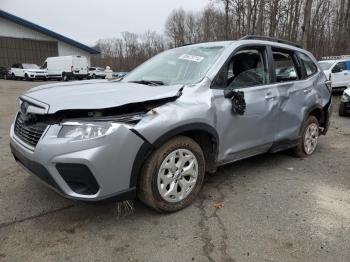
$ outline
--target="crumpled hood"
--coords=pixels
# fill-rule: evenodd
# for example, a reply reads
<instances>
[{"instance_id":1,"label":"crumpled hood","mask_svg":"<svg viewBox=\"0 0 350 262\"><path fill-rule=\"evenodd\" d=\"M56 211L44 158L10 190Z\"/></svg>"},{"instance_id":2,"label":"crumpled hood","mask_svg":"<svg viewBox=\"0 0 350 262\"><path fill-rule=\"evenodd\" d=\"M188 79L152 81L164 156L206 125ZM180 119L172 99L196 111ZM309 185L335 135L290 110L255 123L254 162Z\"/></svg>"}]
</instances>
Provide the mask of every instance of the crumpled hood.
<instances>
[{"instance_id":1,"label":"crumpled hood","mask_svg":"<svg viewBox=\"0 0 350 262\"><path fill-rule=\"evenodd\" d=\"M65 110L92 109L103 109L116 107L129 104L174 97L178 95L182 85L164 86L151 86L133 83L120 82L104 80L98 80L94 81L90 80L88 81L84 81L44 85L33 88L27 91L22 97L29 97L33 99L44 103L49 106L48 113L54 113L58 111Z\"/></svg>"}]
</instances>

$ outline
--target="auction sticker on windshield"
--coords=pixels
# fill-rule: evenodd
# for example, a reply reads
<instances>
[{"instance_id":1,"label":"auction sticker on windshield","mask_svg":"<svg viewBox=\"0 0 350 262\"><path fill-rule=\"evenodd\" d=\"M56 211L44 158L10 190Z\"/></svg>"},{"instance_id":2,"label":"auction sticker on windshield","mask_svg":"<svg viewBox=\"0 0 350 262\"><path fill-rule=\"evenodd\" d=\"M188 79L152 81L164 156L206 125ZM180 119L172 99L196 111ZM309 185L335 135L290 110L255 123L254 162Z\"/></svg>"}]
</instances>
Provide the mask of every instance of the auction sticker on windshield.
<instances>
[{"instance_id":1,"label":"auction sticker on windshield","mask_svg":"<svg viewBox=\"0 0 350 262\"><path fill-rule=\"evenodd\" d=\"M179 58L179 59L192 61L197 62L201 62L204 58L204 57L192 55L186 54L182 54Z\"/></svg>"}]
</instances>

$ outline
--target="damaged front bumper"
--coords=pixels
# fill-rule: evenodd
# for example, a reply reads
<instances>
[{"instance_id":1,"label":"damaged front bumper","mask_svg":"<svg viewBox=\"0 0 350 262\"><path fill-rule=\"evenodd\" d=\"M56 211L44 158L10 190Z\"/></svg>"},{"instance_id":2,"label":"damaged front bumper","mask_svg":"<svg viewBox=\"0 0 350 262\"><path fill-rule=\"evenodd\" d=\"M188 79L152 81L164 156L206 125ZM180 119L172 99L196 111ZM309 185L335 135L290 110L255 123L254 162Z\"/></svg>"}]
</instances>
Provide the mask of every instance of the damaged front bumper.
<instances>
[{"instance_id":1,"label":"damaged front bumper","mask_svg":"<svg viewBox=\"0 0 350 262\"><path fill-rule=\"evenodd\" d=\"M10 142L11 150L16 160L30 173L34 175L47 185L67 198L76 200L89 201L99 201L111 198L121 200L133 198L136 192L135 184L131 183L132 177L132 172L135 159L141 147L145 142L142 138L130 130L127 125L118 124L114 131L107 135L97 138L80 141L70 141L64 138L57 138L61 127L59 124L48 126L44 133L34 148L29 146L16 136L13 124L10 133Z\"/></svg>"}]
</instances>

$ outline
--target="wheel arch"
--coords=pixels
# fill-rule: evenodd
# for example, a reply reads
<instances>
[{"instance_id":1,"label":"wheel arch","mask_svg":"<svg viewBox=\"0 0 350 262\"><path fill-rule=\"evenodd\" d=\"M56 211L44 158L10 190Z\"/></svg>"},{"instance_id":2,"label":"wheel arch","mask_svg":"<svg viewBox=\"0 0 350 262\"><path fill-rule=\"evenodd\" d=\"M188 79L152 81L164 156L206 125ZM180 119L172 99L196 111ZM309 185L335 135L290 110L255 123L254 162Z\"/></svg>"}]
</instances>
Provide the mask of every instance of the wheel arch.
<instances>
[{"instance_id":1,"label":"wheel arch","mask_svg":"<svg viewBox=\"0 0 350 262\"><path fill-rule=\"evenodd\" d=\"M163 134L157 139L152 143L145 141L139 150L134 160L130 180L130 188L137 186L141 169L144 162L149 156L152 152L158 148L166 142L175 137L181 135L189 137L198 143L202 149L205 157L206 163L206 172L214 172L216 167L216 161L218 153L219 137L217 132L214 127L204 123L192 123L177 127ZM133 132L137 134L142 138L145 139L143 136L137 133L134 129Z\"/></svg>"}]
</instances>

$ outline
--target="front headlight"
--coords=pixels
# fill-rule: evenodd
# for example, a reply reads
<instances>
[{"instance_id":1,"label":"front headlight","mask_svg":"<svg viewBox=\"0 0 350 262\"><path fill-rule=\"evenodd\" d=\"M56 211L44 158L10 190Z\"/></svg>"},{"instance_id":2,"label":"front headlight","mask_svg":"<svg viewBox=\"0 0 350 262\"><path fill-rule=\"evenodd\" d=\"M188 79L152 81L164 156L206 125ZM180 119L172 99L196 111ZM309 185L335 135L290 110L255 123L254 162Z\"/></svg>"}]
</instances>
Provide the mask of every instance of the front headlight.
<instances>
[{"instance_id":1,"label":"front headlight","mask_svg":"<svg viewBox=\"0 0 350 262\"><path fill-rule=\"evenodd\" d=\"M115 130L121 125L130 128L139 122L146 114L144 113L134 113L132 114L127 114L119 116L110 116L95 118L88 120L87 119L74 121L74 120L69 121L61 123L61 128L58 134L57 138L69 138L73 140L83 140L97 138L111 133Z\"/></svg>"},{"instance_id":2,"label":"front headlight","mask_svg":"<svg viewBox=\"0 0 350 262\"><path fill-rule=\"evenodd\" d=\"M108 122L99 123L99 122L94 123L72 122L67 122L62 124L62 127L58 134L58 138L70 138L74 140L83 140L95 138L103 136L108 134L112 132L117 126L117 124Z\"/></svg>"},{"instance_id":3,"label":"front headlight","mask_svg":"<svg viewBox=\"0 0 350 262\"><path fill-rule=\"evenodd\" d=\"M346 103L350 101L350 96L348 95L344 92L341 98L341 102L346 102Z\"/></svg>"}]
</instances>

